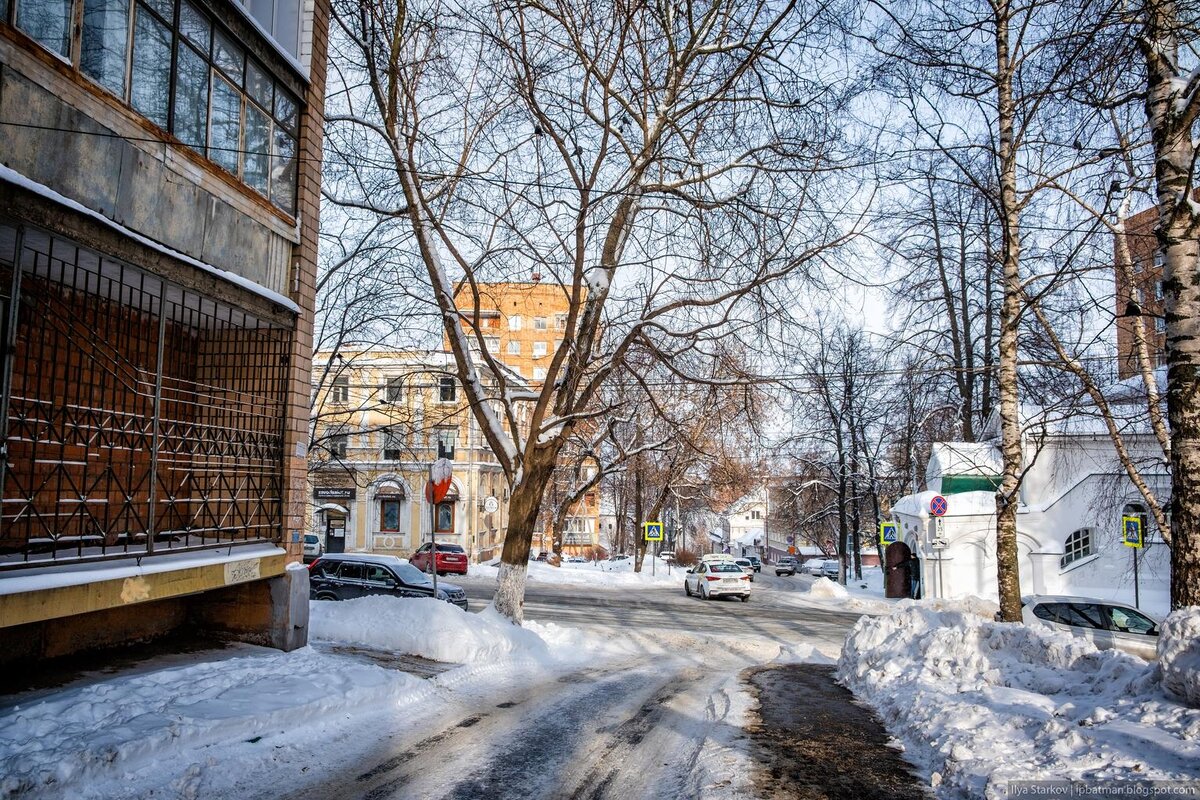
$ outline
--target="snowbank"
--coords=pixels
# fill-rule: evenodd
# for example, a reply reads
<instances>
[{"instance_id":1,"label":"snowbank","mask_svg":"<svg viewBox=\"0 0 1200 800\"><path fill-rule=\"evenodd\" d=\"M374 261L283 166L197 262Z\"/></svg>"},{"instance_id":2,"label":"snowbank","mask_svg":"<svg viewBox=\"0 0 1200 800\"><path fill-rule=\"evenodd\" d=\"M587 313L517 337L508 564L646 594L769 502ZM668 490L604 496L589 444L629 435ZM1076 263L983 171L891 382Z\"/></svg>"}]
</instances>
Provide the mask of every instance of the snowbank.
<instances>
[{"instance_id":1,"label":"snowbank","mask_svg":"<svg viewBox=\"0 0 1200 800\"><path fill-rule=\"evenodd\" d=\"M1200 607L1190 607L1172 612L1162 624L1158 647L1158 664L1161 670L1163 688L1169 694L1194 708L1200 708Z\"/></svg>"},{"instance_id":2,"label":"snowbank","mask_svg":"<svg viewBox=\"0 0 1200 800\"><path fill-rule=\"evenodd\" d=\"M817 577L808 590L807 595L816 599L840 599L849 598L850 594L847 588L836 582L824 577Z\"/></svg>"},{"instance_id":3,"label":"snowbank","mask_svg":"<svg viewBox=\"0 0 1200 800\"><path fill-rule=\"evenodd\" d=\"M489 609L479 614L470 614L448 603L430 598L396 598L384 596L369 596L346 601L313 601L310 605L310 637L315 640L343 642L454 663L468 663L483 659L490 659L520 651L525 655L544 657L549 655L547 643L533 631L513 625Z\"/></svg>"},{"instance_id":4,"label":"snowbank","mask_svg":"<svg viewBox=\"0 0 1200 800\"><path fill-rule=\"evenodd\" d=\"M996 623L972 611L970 604L947 602L935 604L903 602L890 616L860 618L848 637L838 666L838 679L875 710L942 799L1002 796L1006 781L1048 779L1105 780L1200 779L1200 713L1168 700L1159 685L1157 668L1125 653L1097 650L1087 641L1040 626Z\"/></svg>"},{"instance_id":5,"label":"snowbank","mask_svg":"<svg viewBox=\"0 0 1200 800\"><path fill-rule=\"evenodd\" d=\"M668 565L659 559L656 564L652 576L650 559L645 560L643 572L634 573L632 559L615 562L564 563L559 568L537 561L529 563L528 581L538 584L578 585L621 587L681 586L686 569L673 565L668 573ZM469 578L494 582L498 573L497 562L471 566ZM456 576L453 580L462 583L464 578Z\"/></svg>"},{"instance_id":6,"label":"snowbank","mask_svg":"<svg viewBox=\"0 0 1200 800\"><path fill-rule=\"evenodd\" d=\"M237 657L163 669L145 675L138 672L55 692L0 711L0 797L44 796L67 785L109 773L113 766L164 757L175 748L195 748L240 737L244 739L317 721L331 712L341 713L414 699L426 690L426 682L405 673L351 662L304 648L289 654L245 646L236 649Z\"/></svg>"}]
</instances>

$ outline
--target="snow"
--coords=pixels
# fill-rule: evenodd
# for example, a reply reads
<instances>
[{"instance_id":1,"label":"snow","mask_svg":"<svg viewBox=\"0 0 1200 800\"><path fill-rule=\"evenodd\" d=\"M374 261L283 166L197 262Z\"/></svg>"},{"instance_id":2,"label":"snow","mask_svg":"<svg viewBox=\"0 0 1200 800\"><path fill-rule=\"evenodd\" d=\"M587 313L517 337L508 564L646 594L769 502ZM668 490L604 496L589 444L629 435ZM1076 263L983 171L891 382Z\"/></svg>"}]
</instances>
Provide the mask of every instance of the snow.
<instances>
[{"instance_id":1,"label":"snow","mask_svg":"<svg viewBox=\"0 0 1200 800\"><path fill-rule=\"evenodd\" d=\"M375 711L435 707L445 710L447 689L480 681L527 680L531 675L629 653L629 643L609 641L554 624L528 623L524 628L513 626L490 609L473 615L442 601L375 596L340 602L313 602L309 631L313 643L347 644L463 664L431 680L308 647L290 653L240 644L198 663L173 664L151 671L134 671L60 689L10 696L0 711L0 797L111 796L104 779L119 786L124 772L148 773L149 785L164 784L195 757L197 749L249 742L259 736L285 736L289 742L312 743L328 718L345 719Z\"/></svg>"},{"instance_id":2,"label":"snow","mask_svg":"<svg viewBox=\"0 0 1200 800\"><path fill-rule=\"evenodd\" d=\"M65 568L62 564L49 565L45 568L34 568L0 577L0 595L30 592L127 578L241 561L250 561L272 556L287 555L286 551L270 543L240 546L229 546L217 549L179 553L168 553L142 558L131 558L128 563L98 562L76 564Z\"/></svg>"},{"instance_id":3,"label":"snow","mask_svg":"<svg viewBox=\"0 0 1200 800\"><path fill-rule=\"evenodd\" d=\"M828 599L835 600L846 599L850 596L848 590L840 584L825 577L817 577L807 592L808 596L815 599Z\"/></svg>"},{"instance_id":4,"label":"snow","mask_svg":"<svg viewBox=\"0 0 1200 800\"><path fill-rule=\"evenodd\" d=\"M877 713L940 798L1000 797L1011 780L1200 780L1200 711L1186 708L1164 694L1157 666L1117 651L1098 651L1090 642L1045 627L991 622L992 604L977 601L903 601L891 615L861 618L848 636L838 666L838 679ZM1195 616L1180 617L1193 624Z\"/></svg>"},{"instance_id":5,"label":"snow","mask_svg":"<svg viewBox=\"0 0 1200 800\"><path fill-rule=\"evenodd\" d=\"M1161 625L1158 646L1158 664L1161 671L1163 688L1168 694L1194 708L1200 708L1200 607L1193 606L1173 611Z\"/></svg>"},{"instance_id":6,"label":"snow","mask_svg":"<svg viewBox=\"0 0 1200 800\"><path fill-rule=\"evenodd\" d=\"M282 307L295 314L300 314L300 307L289 298L238 274L220 268L194 258L142 235L67 197L43 185L0 163L0 180L6 181L93 219L125 236L135 240L149 248L241 287Z\"/></svg>"},{"instance_id":7,"label":"snow","mask_svg":"<svg viewBox=\"0 0 1200 800\"><path fill-rule=\"evenodd\" d=\"M527 579L530 583L569 585L591 585L608 587L629 586L662 586L681 587L686 569L678 566L670 566L660 558L654 566L654 575L651 574L651 559L646 557L641 574L633 572L633 558L615 562L606 561L581 563L564 563L558 567L535 561L530 562ZM498 561L471 567L466 582L473 580L494 583L498 576ZM464 577L455 577L456 582L463 583Z\"/></svg>"}]
</instances>

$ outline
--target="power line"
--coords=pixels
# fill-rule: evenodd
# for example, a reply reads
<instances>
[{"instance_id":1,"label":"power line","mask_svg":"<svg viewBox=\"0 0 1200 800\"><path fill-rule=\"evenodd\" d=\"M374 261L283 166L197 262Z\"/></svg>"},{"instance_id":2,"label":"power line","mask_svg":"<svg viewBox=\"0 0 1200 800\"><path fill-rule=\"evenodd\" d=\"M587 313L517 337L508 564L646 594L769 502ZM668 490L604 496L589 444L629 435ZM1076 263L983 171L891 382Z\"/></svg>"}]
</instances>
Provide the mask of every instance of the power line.
<instances>
[{"instance_id":1,"label":"power line","mask_svg":"<svg viewBox=\"0 0 1200 800\"><path fill-rule=\"evenodd\" d=\"M0 125L50 132L96 137L163 146L183 146L203 157L203 153L196 147L183 142L172 142L160 137L146 136L131 136L110 131L88 131L64 127L6 120L0 120ZM449 174L445 173L429 173L425 179L462 181L482 183L506 189L512 187L561 192L579 191L579 186L535 180L523 180L509 177L501 178L478 173ZM914 216L878 210L865 210L819 209L811 213L829 219L891 221L905 219L918 219ZM1093 218L1089 218L1089 223L1071 227L1029 223L1020 225L1021 230L1049 233L1082 233L1100 224ZM646 197L646 193L619 189L598 189L597 196L619 198ZM269 152L211 145L206 150L248 155L271 156ZM892 163L900 158L885 158L838 167L834 172ZM345 162L351 167L366 165L372 169L394 170L394 163L365 160L360 154L360 163ZM799 206L752 204L755 208L768 212L789 212L801 210ZM316 163L320 166L327 164L327 159L311 159L298 152L291 157L299 163ZM1148 232L1126 231L1125 235L1130 238L1155 238L1152 228ZM903 153L918 153L926 151L912 150ZM1104 235L1112 235L1110 231L1103 230Z\"/></svg>"}]
</instances>

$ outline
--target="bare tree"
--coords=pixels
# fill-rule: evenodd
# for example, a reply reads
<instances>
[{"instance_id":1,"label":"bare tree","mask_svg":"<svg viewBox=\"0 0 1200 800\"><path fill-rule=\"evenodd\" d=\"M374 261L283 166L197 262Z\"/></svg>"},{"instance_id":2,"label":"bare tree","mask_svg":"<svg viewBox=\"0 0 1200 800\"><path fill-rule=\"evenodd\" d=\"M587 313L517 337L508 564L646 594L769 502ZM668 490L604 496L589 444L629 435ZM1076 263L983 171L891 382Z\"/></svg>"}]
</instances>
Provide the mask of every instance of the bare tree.
<instances>
[{"instance_id":1,"label":"bare tree","mask_svg":"<svg viewBox=\"0 0 1200 800\"><path fill-rule=\"evenodd\" d=\"M795 274L848 233L811 212L837 161L835 120L841 85L807 80L812 57L824 60L833 10L828 3L635 4L580 8L575 3L405 4L335 1L334 20L356 67L342 72L352 110L329 120L358 129L385 156L364 187L359 205L406 211L414 249L423 265L472 411L511 485L510 514L495 602L498 610L517 623L521 620L527 557L542 498L560 453L577 425L604 417L599 391L634 344L661 354L703 349L724 337L748 337L759 321L741 310L752 300L758 313L776 303L764 289ZM540 392L511 391L502 368L485 346L475 313L459 311L458 299L487 303L479 288L486 282L531 274L560 288L570 310L561 344L550 359ZM482 373L493 375L495 391L485 389Z\"/></svg>"}]
</instances>

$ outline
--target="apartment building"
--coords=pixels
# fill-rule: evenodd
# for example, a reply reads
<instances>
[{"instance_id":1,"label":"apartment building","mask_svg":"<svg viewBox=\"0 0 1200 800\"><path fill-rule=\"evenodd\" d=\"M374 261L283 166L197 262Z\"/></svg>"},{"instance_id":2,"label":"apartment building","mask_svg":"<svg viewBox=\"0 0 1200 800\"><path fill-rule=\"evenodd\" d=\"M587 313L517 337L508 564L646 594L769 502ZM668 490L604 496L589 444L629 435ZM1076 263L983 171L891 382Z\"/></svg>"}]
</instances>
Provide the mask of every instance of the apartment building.
<instances>
[{"instance_id":1,"label":"apartment building","mask_svg":"<svg viewBox=\"0 0 1200 800\"><path fill-rule=\"evenodd\" d=\"M502 282L477 284L477 297L464 288L457 297L458 306L468 317L467 326L475 322L488 350L538 390L547 376L547 369L567 330L570 307L567 288L557 283L536 279L528 282ZM592 552L601 545L598 491L590 491L572 507L564 523L563 551L574 556ZM533 550L550 551L553 542L552 509L559 495L569 494L573 485L587 478L577 474L571 453L564 453L563 463L547 491L544 503L545 512L533 539ZM581 465L581 472L595 467Z\"/></svg>"},{"instance_id":2,"label":"apartment building","mask_svg":"<svg viewBox=\"0 0 1200 800\"><path fill-rule=\"evenodd\" d=\"M314 380L318 385L313 415L313 446L310 451L308 529L320 538L328 552L374 552L407 557L422 543L430 540L431 527L438 542L461 545L474 562L499 556L507 528L508 491L503 472L475 421L454 372L453 357L447 352L364 351L318 352L314 360ZM452 489L444 501L433 506L423 494L430 464L439 457L450 460L453 468Z\"/></svg>"},{"instance_id":3,"label":"apartment building","mask_svg":"<svg viewBox=\"0 0 1200 800\"><path fill-rule=\"evenodd\" d=\"M1165 324L1163 296L1163 267L1157 251L1158 246L1155 231L1158 220L1158 209L1150 208L1131 217L1126 222L1125 241L1127 245L1132 267L1132 282L1127 280L1123 271L1114 267L1115 287L1115 310L1117 326L1118 377L1123 380L1139 372L1135 348L1134 326L1141 322L1145 333L1148 352L1155 367L1165 365Z\"/></svg>"},{"instance_id":4,"label":"apartment building","mask_svg":"<svg viewBox=\"0 0 1200 800\"><path fill-rule=\"evenodd\" d=\"M36 659L157 636L179 628L204 629L289 650L306 643L307 573L287 567L299 561L303 529L312 313L316 267L328 0L0 0L0 436L0 661Z\"/></svg>"}]
</instances>

